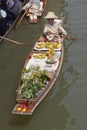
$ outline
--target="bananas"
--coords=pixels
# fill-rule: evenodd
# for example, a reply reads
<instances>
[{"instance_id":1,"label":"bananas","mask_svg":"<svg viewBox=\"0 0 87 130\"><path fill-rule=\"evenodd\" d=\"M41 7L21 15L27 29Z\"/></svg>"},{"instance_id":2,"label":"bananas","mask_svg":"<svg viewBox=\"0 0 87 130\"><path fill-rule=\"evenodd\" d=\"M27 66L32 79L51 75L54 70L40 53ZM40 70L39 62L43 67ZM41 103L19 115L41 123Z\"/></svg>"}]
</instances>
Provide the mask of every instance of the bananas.
<instances>
[{"instance_id":1,"label":"bananas","mask_svg":"<svg viewBox=\"0 0 87 130\"><path fill-rule=\"evenodd\" d=\"M45 46L45 42L39 42L36 47L38 49L44 48Z\"/></svg>"},{"instance_id":2,"label":"bananas","mask_svg":"<svg viewBox=\"0 0 87 130\"><path fill-rule=\"evenodd\" d=\"M61 48L61 43L58 43L54 42L53 45L54 49L58 49Z\"/></svg>"},{"instance_id":3,"label":"bananas","mask_svg":"<svg viewBox=\"0 0 87 130\"><path fill-rule=\"evenodd\" d=\"M60 49L61 47L61 43L55 42L39 42L36 46L37 49L44 49L42 48L51 49Z\"/></svg>"},{"instance_id":4,"label":"bananas","mask_svg":"<svg viewBox=\"0 0 87 130\"><path fill-rule=\"evenodd\" d=\"M53 47L53 42L46 42L45 44L45 48L50 49L54 48Z\"/></svg>"},{"instance_id":5,"label":"bananas","mask_svg":"<svg viewBox=\"0 0 87 130\"><path fill-rule=\"evenodd\" d=\"M46 54L40 53L36 54L33 54L33 57L36 58L42 59L46 57Z\"/></svg>"},{"instance_id":6,"label":"bananas","mask_svg":"<svg viewBox=\"0 0 87 130\"><path fill-rule=\"evenodd\" d=\"M54 55L54 50L51 50L49 49L46 54L48 57L49 58L53 57Z\"/></svg>"}]
</instances>

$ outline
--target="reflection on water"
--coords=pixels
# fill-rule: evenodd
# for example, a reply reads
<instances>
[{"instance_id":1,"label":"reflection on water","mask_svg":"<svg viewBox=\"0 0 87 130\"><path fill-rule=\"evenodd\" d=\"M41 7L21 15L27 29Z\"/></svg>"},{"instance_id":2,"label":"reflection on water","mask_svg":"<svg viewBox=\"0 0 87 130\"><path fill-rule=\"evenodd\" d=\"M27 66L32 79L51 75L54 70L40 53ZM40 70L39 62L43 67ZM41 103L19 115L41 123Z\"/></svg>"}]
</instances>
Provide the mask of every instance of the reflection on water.
<instances>
[{"instance_id":1,"label":"reflection on water","mask_svg":"<svg viewBox=\"0 0 87 130\"><path fill-rule=\"evenodd\" d=\"M59 130L57 129L63 130L67 127L68 129L71 125L72 126L76 124L76 119L73 117L71 117L70 113L69 113L67 108L66 107L62 102L64 99L68 94L70 90L74 85L75 83L79 78L79 72L76 70L75 69L72 65L67 62L68 60L68 48L72 45L72 41L71 43L70 41L68 45L66 45L65 50L65 54L64 63L62 68L63 68L60 74L60 76L56 83L54 88L49 97L49 99L50 99L52 103L51 105L53 104L57 107L54 107L52 111L53 111L53 112L49 114L51 114L53 113L53 117L57 117L56 118L56 119L58 122L56 123L54 128L56 129L54 130ZM58 110L58 115L57 113ZM55 118L54 121L55 123ZM55 116L54 115L55 112ZM68 123L68 127L67 125ZM55 108L57 109L54 109Z\"/></svg>"}]
</instances>

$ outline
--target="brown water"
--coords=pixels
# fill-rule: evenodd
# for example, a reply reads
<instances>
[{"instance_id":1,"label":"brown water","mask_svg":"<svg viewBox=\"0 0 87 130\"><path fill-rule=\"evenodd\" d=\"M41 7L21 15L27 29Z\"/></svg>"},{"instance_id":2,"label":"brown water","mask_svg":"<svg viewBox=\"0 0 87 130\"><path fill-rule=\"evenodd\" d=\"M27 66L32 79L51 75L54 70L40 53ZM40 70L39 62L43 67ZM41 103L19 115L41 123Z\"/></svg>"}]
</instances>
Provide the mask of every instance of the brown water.
<instances>
[{"instance_id":1,"label":"brown water","mask_svg":"<svg viewBox=\"0 0 87 130\"><path fill-rule=\"evenodd\" d=\"M28 43L28 45L17 45L10 42L4 41L3 42L0 46L0 130L87 130L87 124L86 126L87 120L87 85L87 62L86 58L87 48L87 13L87 1L85 0L49 0L47 2L47 6L42 18L38 24L33 25L33 26L28 24L24 18L24 20L20 26L15 31L14 29L9 33L8 38L10 38L21 42ZM21 72L23 66L27 56L33 46L35 41L39 38L43 30L44 25L46 21L43 17L47 14L48 11L54 11L57 15L66 17L64 19L64 25L69 35L73 37L77 38L73 43L72 40L66 40L65 43L65 52L63 65L62 70L53 88L52 89L43 101L36 110L32 116L24 116L12 115L11 112L15 104L16 92L15 92L17 88L18 84L18 82Z\"/></svg>"}]
</instances>

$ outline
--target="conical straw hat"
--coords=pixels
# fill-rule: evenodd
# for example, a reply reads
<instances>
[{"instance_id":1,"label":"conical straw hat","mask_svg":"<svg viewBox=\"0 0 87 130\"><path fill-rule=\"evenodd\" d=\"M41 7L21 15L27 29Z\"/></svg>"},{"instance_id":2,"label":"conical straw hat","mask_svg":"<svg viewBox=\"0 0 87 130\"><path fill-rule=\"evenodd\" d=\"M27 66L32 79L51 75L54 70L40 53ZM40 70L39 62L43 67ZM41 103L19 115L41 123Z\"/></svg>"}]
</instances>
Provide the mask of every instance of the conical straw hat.
<instances>
[{"instance_id":1,"label":"conical straw hat","mask_svg":"<svg viewBox=\"0 0 87 130\"><path fill-rule=\"evenodd\" d=\"M59 17L57 16L56 16L54 12L48 12L46 16L43 18L50 19L55 19Z\"/></svg>"}]
</instances>

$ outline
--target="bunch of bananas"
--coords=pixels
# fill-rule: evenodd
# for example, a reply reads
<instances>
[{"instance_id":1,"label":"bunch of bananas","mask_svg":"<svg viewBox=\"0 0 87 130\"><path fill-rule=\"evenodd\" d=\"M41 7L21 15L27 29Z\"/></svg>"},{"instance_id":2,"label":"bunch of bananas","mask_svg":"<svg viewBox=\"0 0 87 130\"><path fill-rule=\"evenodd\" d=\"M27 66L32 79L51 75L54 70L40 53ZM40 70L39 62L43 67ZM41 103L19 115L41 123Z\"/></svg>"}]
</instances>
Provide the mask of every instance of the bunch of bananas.
<instances>
[{"instance_id":1,"label":"bunch of bananas","mask_svg":"<svg viewBox=\"0 0 87 130\"><path fill-rule=\"evenodd\" d=\"M46 42L45 47L45 48L52 49L53 47L53 43L51 42Z\"/></svg>"},{"instance_id":2,"label":"bunch of bananas","mask_svg":"<svg viewBox=\"0 0 87 130\"><path fill-rule=\"evenodd\" d=\"M45 47L45 43L43 42L39 42L36 47L38 49L44 48Z\"/></svg>"},{"instance_id":3,"label":"bunch of bananas","mask_svg":"<svg viewBox=\"0 0 87 130\"><path fill-rule=\"evenodd\" d=\"M53 50L49 49L47 52L48 59L49 58L50 58L54 56L54 50L52 49Z\"/></svg>"},{"instance_id":4,"label":"bunch of bananas","mask_svg":"<svg viewBox=\"0 0 87 130\"><path fill-rule=\"evenodd\" d=\"M53 48L56 49L61 48L61 43L53 42Z\"/></svg>"},{"instance_id":5,"label":"bunch of bananas","mask_svg":"<svg viewBox=\"0 0 87 130\"><path fill-rule=\"evenodd\" d=\"M37 50L38 49L46 48L52 50L53 49L57 49L61 48L61 43L55 42L50 42L46 41L48 42L39 42L36 46Z\"/></svg>"},{"instance_id":6,"label":"bunch of bananas","mask_svg":"<svg viewBox=\"0 0 87 130\"><path fill-rule=\"evenodd\" d=\"M56 49L61 48L61 43L55 42L46 42L45 47L45 48L52 49L50 48Z\"/></svg>"},{"instance_id":7,"label":"bunch of bananas","mask_svg":"<svg viewBox=\"0 0 87 130\"><path fill-rule=\"evenodd\" d=\"M36 58L42 59L46 57L46 54L40 53L36 54L33 54L33 57Z\"/></svg>"}]
</instances>

